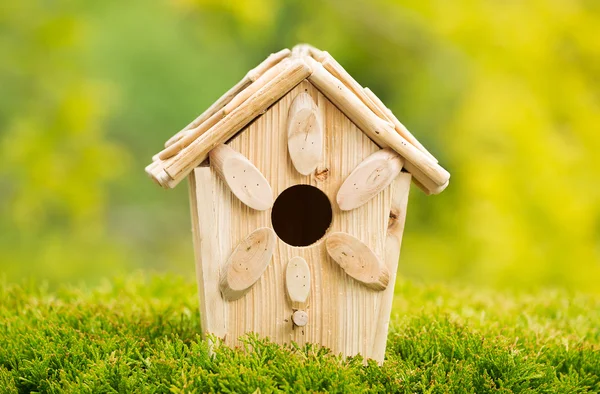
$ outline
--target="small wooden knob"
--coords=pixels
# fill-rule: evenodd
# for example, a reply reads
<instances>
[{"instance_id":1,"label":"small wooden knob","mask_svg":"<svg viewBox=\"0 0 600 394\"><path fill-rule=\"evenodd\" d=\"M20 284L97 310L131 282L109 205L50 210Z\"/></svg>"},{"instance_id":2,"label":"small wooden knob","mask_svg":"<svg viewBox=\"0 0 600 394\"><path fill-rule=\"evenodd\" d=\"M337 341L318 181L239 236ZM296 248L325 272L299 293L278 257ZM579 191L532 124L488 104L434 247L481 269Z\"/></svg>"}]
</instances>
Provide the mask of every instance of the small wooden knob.
<instances>
[{"instance_id":1,"label":"small wooden knob","mask_svg":"<svg viewBox=\"0 0 600 394\"><path fill-rule=\"evenodd\" d=\"M297 326L302 327L306 325L308 321L308 315L305 311L299 310L298 310L293 313L292 318L293 323Z\"/></svg>"}]
</instances>

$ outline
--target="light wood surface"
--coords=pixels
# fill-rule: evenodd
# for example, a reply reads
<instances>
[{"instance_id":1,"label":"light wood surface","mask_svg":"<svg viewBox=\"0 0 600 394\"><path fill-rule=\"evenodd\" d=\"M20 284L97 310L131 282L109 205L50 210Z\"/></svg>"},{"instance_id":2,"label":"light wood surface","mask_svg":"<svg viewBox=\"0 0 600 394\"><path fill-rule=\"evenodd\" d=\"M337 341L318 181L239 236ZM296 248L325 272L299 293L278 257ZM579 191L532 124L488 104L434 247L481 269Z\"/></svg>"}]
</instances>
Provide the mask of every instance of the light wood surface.
<instances>
[{"instance_id":1,"label":"light wood surface","mask_svg":"<svg viewBox=\"0 0 600 394\"><path fill-rule=\"evenodd\" d=\"M194 141L214 126L220 121L239 107L254 94L269 83L289 65L288 59L284 59L276 65L269 69L255 81L232 98L230 102L196 127L192 129L187 130L186 135L181 138L166 148L158 154L158 159L165 160L175 155Z\"/></svg>"},{"instance_id":2,"label":"light wood surface","mask_svg":"<svg viewBox=\"0 0 600 394\"><path fill-rule=\"evenodd\" d=\"M189 177L189 185L193 240L196 260L196 272L199 298L202 336L206 340L206 334L211 333L220 338L226 337L228 330L228 308L226 302L222 298L219 286L223 262L227 259L231 249L228 238L220 237L219 224L228 221L230 210L224 210L219 212L215 210L227 203L221 200L227 196L215 187L218 183L216 174L209 166L199 166Z\"/></svg>"},{"instance_id":3,"label":"light wood surface","mask_svg":"<svg viewBox=\"0 0 600 394\"><path fill-rule=\"evenodd\" d=\"M146 170L156 183L171 189L189 174L192 223L203 334L212 333L229 346L240 346L239 337L252 331L277 343L317 343L345 356L361 355L383 363L411 177L426 194L437 194L447 187L450 175L393 114L369 88L363 88L328 54L308 45L300 45L271 55L206 111L168 141L166 149L156 155ZM289 187L298 184L312 185L323 191L332 203L332 222L324 237L306 248L290 246L279 239L273 231L270 217L273 198ZM402 165L410 174L400 172Z\"/></svg>"},{"instance_id":4,"label":"light wood surface","mask_svg":"<svg viewBox=\"0 0 600 394\"><path fill-rule=\"evenodd\" d=\"M239 299L258 281L270 262L273 254L275 243L275 233L271 228L263 227L254 231L239 243L223 267L220 280L220 288L224 299L231 301Z\"/></svg>"},{"instance_id":5,"label":"light wood surface","mask_svg":"<svg viewBox=\"0 0 600 394\"><path fill-rule=\"evenodd\" d=\"M319 60L322 56L322 51L309 44L303 43L295 45L292 49L292 57L296 57L311 56Z\"/></svg>"},{"instance_id":6,"label":"light wood surface","mask_svg":"<svg viewBox=\"0 0 600 394\"><path fill-rule=\"evenodd\" d=\"M443 185L449 180L450 174L427 155L410 143L396 132L394 126L389 122L377 116L347 87L330 73L319 63L311 58L306 59L313 71L309 79L318 89L350 118L355 124L381 147L390 147L400 154L406 161L411 163L420 170L422 175L430 179L438 185Z\"/></svg>"},{"instance_id":7,"label":"light wood surface","mask_svg":"<svg viewBox=\"0 0 600 394\"><path fill-rule=\"evenodd\" d=\"M393 299L403 234L404 231L411 180L411 175L407 173L401 173L391 185L391 193L392 201L389 213L385 250L385 264L390 274L390 284L382 293L382 301L379 306L377 317L378 323L377 330L374 339L374 349L372 354L373 358L381 363L384 359Z\"/></svg>"},{"instance_id":8,"label":"light wood surface","mask_svg":"<svg viewBox=\"0 0 600 394\"><path fill-rule=\"evenodd\" d=\"M291 60L286 68L224 118L172 157L159 163L149 174L159 181L163 187L170 188L175 186L200 163L204 161L209 153L215 146L232 137L245 126L309 75L311 70L302 59Z\"/></svg>"},{"instance_id":9,"label":"light wood surface","mask_svg":"<svg viewBox=\"0 0 600 394\"><path fill-rule=\"evenodd\" d=\"M265 210L271 208L273 204L273 192L268 182L260 171L245 157L227 145L221 143L209 153L210 164L229 187L233 194L245 204L251 208L257 210Z\"/></svg>"},{"instance_id":10,"label":"light wood surface","mask_svg":"<svg viewBox=\"0 0 600 394\"><path fill-rule=\"evenodd\" d=\"M344 232L336 232L327 236L326 243L326 248L328 253L331 257L348 275L364 285L374 290L382 290L386 288L389 282L389 272L385 266L374 253L370 248L358 239Z\"/></svg>"},{"instance_id":11,"label":"light wood surface","mask_svg":"<svg viewBox=\"0 0 600 394\"><path fill-rule=\"evenodd\" d=\"M266 59L253 69L248 72L243 78L216 101L211 106L179 132L166 141L165 147L168 147L179 140L186 135L188 130L196 128L217 112L224 107L234 98L268 70L285 58L292 54L290 50L286 48L270 55Z\"/></svg>"},{"instance_id":12,"label":"light wood surface","mask_svg":"<svg viewBox=\"0 0 600 394\"><path fill-rule=\"evenodd\" d=\"M292 50L285 48L277 52L271 54L262 62L253 69L249 71L246 75L251 81L255 81L261 76L268 70L280 62L284 59L290 56Z\"/></svg>"},{"instance_id":13,"label":"light wood surface","mask_svg":"<svg viewBox=\"0 0 600 394\"><path fill-rule=\"evenodd\" d=\"M384 114L381 109L376 106L369 98L362 87L327 51L322 51L319 61L328 72L338 80L346 87L364 104L377 116L385 120Z\"/></svg>"},{"instance_id":14,"label":"light wood surface","mask_svg":"<svg viewBox=\"0 0 600 394\"><path fill-rule=\"evenodd\" d=\"M146 171L155 182L165 188L173 188L198 164L206 158L206 154L217 144L224 143L302 79L307 78L381 148L389 147L400 154L405 160L404 168L412 174L416 185L428 195L440 193L448 186L450 175L384 104L370 89L364 88L330 55L307 44L301 44L294 47L292 51L284 50L272 55L264 62L253 70L227 94L181 132L168 141L167 148L153 156L153 164L146 167ZM303 176L312 172L318 147L311 148L304 156L313 155L311 160L302 156L309 146L308 141L302 146L300 133L292 132L291 136L296 135L298 139L290 138L290 156ZM307 124L314 118L308 117ZM297 65L297 70L292 70Z\"/></svg>"},{"instance_id":15,"label":"light wood surface","mask_svg":"<svg viewBox=\"0 0 600 394\"><path fill-rule=\"evenodd\" d=\"M319 120L316 103L308 93L304 92L299 94L294 100L289 110L287 126L288 142L288 149L290 157L294 166L299 173L303 175L308 175L316 169L321 160L323 151L323 133L322 126Z\"/></svg>"},{"instance_id":16,"label":"light wood surface","mask_svg":"<svg viewBox=\"0 0 600 394\"><path fill-rule=\"evenodd\" d=\"M369 98L376 108L378 108L384 119L387 119L392 122L397 132L408 141L430 157L433 161L438 162L437 160L414 136L397 118L389 108L381 101L377 95L368 88L364 87L364 92L368 98Z\"/></svg>"},{"instance_id":17,"label":"light wood surface","mask_svg":"<svg viewBox=\"0 0 600 394\"><path fill-rule=\"evenodd\" d=\"M396 127L396 131L405 139L427 155L437 163L437 161L412 134L396 118L391 112L371 90L367 88L363 88L328 52L324 51L319 57L312 56L317 60L323 64L324 68L347 87L377 116L383 119L392 121Z\"/></svg>"},{"instance_id":18,"label":"light wood surface","mask_svg":"<svg viewBox=\"0 0 600 394\"><path fill-rule=\"evenodd\" d=\"M404 161L396 152L388 148L385 148L369 156L358 165L345 180L337 194L336 200L339 207L345 211L354 209L364 204L387 187L388 187L401 171Z\"/></svg>"},{"instance_id":19,"label":"light wood surface","mask_svg":"<svg viewBox=\"0 0 600 394\"><path fill-rule=\"evenodd\" d=\"M221 301L216 310L208 309L205 327L224 339L224 343L231 346L239 346L238 336L255 331L277 343L318 343L333 350L333 354L354 355L359 353L368 358L374 358L375 336L379 329L378 312L388 290L373 291L347 275L339 265L329 257L323 240L306 247L293 247L277 239L272 260L259 281L252 286L246 295L235 301L224 302L216 288L217 296ZM303 81L231 140L228 145L245 156L264 174L276 196L289 187L298 184L308 184L319 188L333 201L343 181L358 164L380 148L314 87L309 82ZM217 239L207 247L218 249L211 253L197 250L200 268L205 272L219 272L220 268L216 261L224 261L240 241L257 228L271 227L270 211L257 211L249 208L235 197L214 169L201 167L194 170L195 177L201 177L202 186L196 188L208 201L198 202L196 216L213 222L201 224L205 231L212 229L213 233L202 233L207 239L196 240L197 244ZM324 152L322 161L314 172L307 176L298 173L287 156L287 133L272 132L285 129L291 103L300 92L308 92L316 103L324 131L323 140ZM391 192L389 186L365 204L351 211L341 211L336 203L332 203L333 219L328 233L346 231L368 246L381 261L385 258L385 237L391 205ZM308 315L305 327L295 325L292 318L294 309L289 301L285 281L285 273L288 262L297 255L307 262L311 274L310 293L303 311ZM227 330L212 331L222 317ZM208 253L216 257L209 260Z\"/></svg>"},{"instance_id":20,"label":"light wood surface","mask_svg":"<svg viewBox=\"0 0 600 394\"><path fill-rule=\"evenodd\" d=\"M304 311L300 310L296 310L292 315L292 320L295 325L299 327L305 327L308 322L308 314Z\"/></svg>"},{"instance_id":21,"label":"light wood surface","mask_svg":"<svg viewBox=\"0 0 600 394\"><path fill-rule=\"evenodd\" d=\"M301 256L295 256L287 263L286 272L286 283L285 281L288 296L292 304L292 309L300 309L304 308L310 293L310 269L306 261Z\"/></svg>"}]
</instances>

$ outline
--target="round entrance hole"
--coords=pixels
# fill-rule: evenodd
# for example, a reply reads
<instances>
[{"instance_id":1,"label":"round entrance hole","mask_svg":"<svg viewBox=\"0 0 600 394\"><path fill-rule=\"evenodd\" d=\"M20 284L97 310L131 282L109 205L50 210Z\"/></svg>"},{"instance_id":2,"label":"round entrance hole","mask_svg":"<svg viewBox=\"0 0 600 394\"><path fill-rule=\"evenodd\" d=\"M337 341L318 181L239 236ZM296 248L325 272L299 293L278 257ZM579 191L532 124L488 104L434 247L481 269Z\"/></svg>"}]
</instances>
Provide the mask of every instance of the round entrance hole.
<instances>
[{"instance_id":1,"label":"round entrance hole","mask_svg":"<svg viewBox=\"0 0 600 394\"><path fill-rule=\"evenodd\" d=\"M272 223L274 230L280 239L286 243L293 246L307 246L312 244L320 239L324 236L332 221L332 211L331 204L327 196L320 190L314 186L306 185L295 185L285 190L278 196L273 205L271 217Z\"/></svg>"}]
</instances>

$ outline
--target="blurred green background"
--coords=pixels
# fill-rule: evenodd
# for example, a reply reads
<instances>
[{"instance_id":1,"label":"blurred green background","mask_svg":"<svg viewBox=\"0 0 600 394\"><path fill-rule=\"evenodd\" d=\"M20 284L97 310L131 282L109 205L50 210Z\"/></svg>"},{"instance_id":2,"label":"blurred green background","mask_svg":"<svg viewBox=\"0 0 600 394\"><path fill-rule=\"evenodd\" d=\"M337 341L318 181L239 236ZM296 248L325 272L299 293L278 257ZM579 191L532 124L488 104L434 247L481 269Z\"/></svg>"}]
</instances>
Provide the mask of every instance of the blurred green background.
<instances>
[{"instance_id":1,"label":"blurred green background","mask_svg":"<svg viewBox=\"0 0 600 394\"><path fill-rule=\"evenodd\" d=\"M140 269L172 272L193 276L194 266L186 185L167 192L153 184L143 171L165 140L189 122L270 53L305 41L331 53L362 85L372 88L453 175L449 189L439 196L428 197L413 189L401 260L401 275L412 280L454 282L478 286L525 289L553 286L599 293L600 289L600 2L583 0L477 1L285 1L265 0L233 1L199 0L115 1L24 0L0 2L0 275L11 281L33 276L54 283L89 281Z\"/></svg>"}]
</instances>

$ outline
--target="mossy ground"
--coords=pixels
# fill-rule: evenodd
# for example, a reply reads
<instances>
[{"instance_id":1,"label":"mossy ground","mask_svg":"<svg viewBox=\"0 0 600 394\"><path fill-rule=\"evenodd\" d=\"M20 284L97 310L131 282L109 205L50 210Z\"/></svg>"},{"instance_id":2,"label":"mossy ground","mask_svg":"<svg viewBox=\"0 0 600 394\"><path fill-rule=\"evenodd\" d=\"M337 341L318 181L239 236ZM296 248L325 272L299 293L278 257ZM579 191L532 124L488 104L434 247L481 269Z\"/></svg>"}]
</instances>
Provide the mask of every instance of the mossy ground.
<instances>
[{"instance_id":1,"label":"mossy ground","mask_svg":"<svg viewBox=\"0 0 600 394\"><path fill-rule=\"evenodd\" d=\"M387 348L386 361L382 367L370 362L365 366L360 358L343 359L315 346L281 347L250 336L245 341L254 352L220 347L212 357L200 337L195 285L180 278L136 276L112 281L93 289L66 287L51 292L37 285L14 285L0 282L0 392L71 392L75 393L182 392L231 392L242 393L283 391L300 392L376 392L437 393L536 392L559 393L600 392L600 298L553 291L529 295L509 294L403 283L398 285Z\"/></svg>"}]
</instances>

